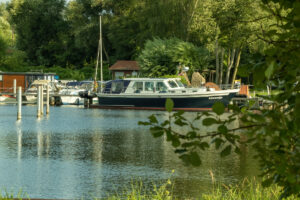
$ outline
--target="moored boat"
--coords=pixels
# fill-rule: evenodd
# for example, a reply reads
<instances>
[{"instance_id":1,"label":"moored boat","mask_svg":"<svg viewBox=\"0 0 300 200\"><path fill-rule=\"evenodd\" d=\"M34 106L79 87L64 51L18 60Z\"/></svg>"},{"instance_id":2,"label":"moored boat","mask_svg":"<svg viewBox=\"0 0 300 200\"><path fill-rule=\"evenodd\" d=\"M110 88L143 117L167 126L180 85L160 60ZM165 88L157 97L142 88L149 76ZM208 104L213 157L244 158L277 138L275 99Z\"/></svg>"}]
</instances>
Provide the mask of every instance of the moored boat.
<instances>
[{"instance_id":1,"label":"moored boat","mask_svg":"<svg viewBox=\"0 0 300 200\"><path fill-rule=\"evenodd\" d=\"M64 88L59 91L60 98L63 105L83 105L84 99L81 97L80 97L79 93L82 92L91 90L93 86L93 82L89 81L73 81L67 83L65 88Z\"/></svg>"},{"instance_id":2,"label":"moored boat","mask_svg":"<svg viewBox=\"0 0 300 200\"><path fill-rule=\"evenodd\" d=\"M99 106L105 108L117 108L150 109L164 109L165 105L165 101L169 98L173 100L175 110L202 110L211 109L215 102L222 102L226 107L231 100L239 91L239 89L231 89L217 90L213 88L202 87L198 88L186 88L178 78L127 78L120 80L114 80L107 82L104 88L101 92L97 93Z\"/></svg>"}]
</instances>

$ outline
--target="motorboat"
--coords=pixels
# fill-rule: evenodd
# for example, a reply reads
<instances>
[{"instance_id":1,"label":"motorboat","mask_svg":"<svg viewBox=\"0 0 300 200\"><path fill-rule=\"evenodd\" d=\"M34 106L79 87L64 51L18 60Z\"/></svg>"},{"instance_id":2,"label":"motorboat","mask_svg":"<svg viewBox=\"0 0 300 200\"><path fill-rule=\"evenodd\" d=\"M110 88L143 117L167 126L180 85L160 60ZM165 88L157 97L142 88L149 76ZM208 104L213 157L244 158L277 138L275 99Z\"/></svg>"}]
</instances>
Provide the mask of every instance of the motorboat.
<instances>
[{"instance_id":1,"label":"motorboat","mask_svg":"<svg viewBox=\"0 0 300 200\"><path fill-rule=\"evenodd\" d=\"M57 92L59 88L58 89L54 82L52 82L49 80L36 80L34 81L33 81L25 92L25 95L26 101L31 102L32 102L36 101L37 97L37 90L38 86L42 86L43 90L43 93L46 94L47 90L47 85L49 85L49 94L52 95L56 92ZM46 97L47 96L44 96L44 100Z\"/></svg>"},{"instance_id":2,"label":"motorboat","mask_svg":"<svg viewBox=\"0 0 300 200\"><path fill-rule=\"evenodd\" d=\"M127 78L119 80L114 80L107 82L103 90L97 93L98 99L98 106L105 108L113 108L117 107L121 108L150 109L164 109L166 100L169 98L173 100L174 104L174 109L181 110L200 110L211 109L215 102L222 102L226 107L233 97L239 92L239 88L235 89L217 89L203 86L198 88L186 88L179 78Z\"/></svg>"},{"instance_id":3,"label":"motorboat","mask_svg":"<svg viewBox=\"0 0 300 200\"><path fill-rule=\"evenodd\" d=\"M84 99L78 95L81 92L92 90L93 86L93 82L91 81L73 81L71 82L66 83L66 87L62 89L59 91L59 95L61 99L61 103L64 105L83 105L84 101Z\"/></svg>"}]
</instances>

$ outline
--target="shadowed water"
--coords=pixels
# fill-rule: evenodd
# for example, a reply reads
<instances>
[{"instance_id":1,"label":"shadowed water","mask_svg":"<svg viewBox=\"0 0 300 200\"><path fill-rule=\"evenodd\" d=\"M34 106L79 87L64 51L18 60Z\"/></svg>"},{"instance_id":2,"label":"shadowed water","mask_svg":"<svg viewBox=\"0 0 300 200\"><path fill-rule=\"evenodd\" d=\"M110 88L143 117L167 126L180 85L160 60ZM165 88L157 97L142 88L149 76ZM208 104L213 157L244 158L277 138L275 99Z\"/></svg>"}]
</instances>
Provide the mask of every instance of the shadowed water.
<instances>
[{"instance_id":1,"label":"shadowed water","mask_svg":"<svg viewBox=\"0 0 300 200\"><path fill-rule=\"evenodd\" d=\"M102 197L122 191L125 187L130 188L131 180L142 180L144 185L151 187L153 183L159 185L171 177L175 182L174 194L179 198L190 197L198 197L202 193L208 191L212 185L209 170L213 172L216 179L226 184L237 183L245 177L250 177L257 174L256 162L251 158L252 152L242 147L242 156L234 155L221 159L218 154L213 148L202 155L203 165L199 168L184 166L169 143L162 138L153 138L147 127L137 125L138 121L144 121L154 112L146 111L140 111L85 109L81 107L51 107L50 115L39 120L36 117L36 106L24 106L22 112L22 121L16 121L17 106L0 106L0 188L15 193L21 189L32 198L57 198L64 199ZM187 113L187 117L192 116L196 113ZM173 168L176 172L171 175Z\"/></svg>"}]
</instances>

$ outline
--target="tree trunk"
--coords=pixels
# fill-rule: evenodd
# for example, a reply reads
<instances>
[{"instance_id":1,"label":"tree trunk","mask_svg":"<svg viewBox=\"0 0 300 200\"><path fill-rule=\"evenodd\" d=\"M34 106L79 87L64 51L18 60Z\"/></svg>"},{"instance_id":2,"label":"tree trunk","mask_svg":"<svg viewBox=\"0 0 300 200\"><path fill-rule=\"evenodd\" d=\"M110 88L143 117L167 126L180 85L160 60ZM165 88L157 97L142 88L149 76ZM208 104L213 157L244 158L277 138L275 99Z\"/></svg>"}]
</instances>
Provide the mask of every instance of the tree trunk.
<instances>
[{"instance_id":1,"label":"tree trunk","mask_svg":"<svg viewBox=\"0 0 300 200\"><path fill-rule=\"evenodd\" d=\"M237 50L233 49L231 52L229 49L228 54L228 63L226 76L226 80L225 84L229 84L230 73L234 62L235 52Z\"/></svg>"},{"instance_id":2,"label":"tree trunk","mask_svg":"<svg viewBox=\"0 0 300 200\"><path fill-rule=\"evenodd\" d=\"M216 38L216 45L215 49L216 57L216 72L215 83L218 84L219 84L219 49L218 42L218 38Z\"/></svg>"},{"instance_id":3,"label":"tree trunk","mask_svg":"<svg viewBox=\"0 0 300 200\"><path fill-rule=\"evenodd\" d=\"M234 85L234 83L238 69L240 61L241 53L241 49L239 49L237 53L237 56L234 70L233 77L232 75L231 89L233 89Z\"/></svg>"},{"instance_id":4,"label":"tree trunk","mask_svg":"<svg viewBox=\"0 0 300 200\"><path fill-rule=\"evenodd\" d=\"M220 84L224 83L223 82L223 66L224 52L224 48L221 48L221 53L220 68L219 83Z\"/></svg>"}]
</instances>

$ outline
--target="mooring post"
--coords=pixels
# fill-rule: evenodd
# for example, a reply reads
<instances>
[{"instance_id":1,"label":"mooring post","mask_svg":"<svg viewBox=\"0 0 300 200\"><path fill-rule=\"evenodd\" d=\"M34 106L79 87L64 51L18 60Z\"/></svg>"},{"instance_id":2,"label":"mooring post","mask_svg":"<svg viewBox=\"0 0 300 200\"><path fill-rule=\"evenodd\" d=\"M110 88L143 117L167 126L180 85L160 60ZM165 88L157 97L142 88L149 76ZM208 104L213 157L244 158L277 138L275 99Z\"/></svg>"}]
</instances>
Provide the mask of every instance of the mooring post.
<instances>
[{"instance_id":1,"label":"mooring post","mask_svg":"<svg viewBox=\"0 0 300 200\"><path fill-rule=\"evenodd\" d=\"M17 98L18 102L17 100L18 105L17 120L20 120L21 118L21 114L22 100L22 87L18 87L18 93Z\"/></svg>"},{"instance_id":2,"label":"mooring post","mask_svg":"<svg viewBox=\"0 0 300 200\"><path fill-rule=\"evenodd\" d=\"M50 100L49 90L49 86L47 83L47 88L46 92L47 90L46 97L46 113L48 116L50 109L50 102L49 98Z\"/></svg>"},{"instance_id":3,"label":"mooring post","mask_svg":"<svg viewBox=\"0 0 300 200\"><path fill-rule=\"evenodd\" d=\"M37 91L37 117L40 118L41 112L40 111L41 107L40 103L41 105L41 99L40 101L41 95L41 86L38 86Z\"/></svg>"},{"instance_id":4,"label":"mooring post","mask_svg":"<svg viewBox=\"0 0 300 200\"><path fill-rule=\"evenodd\" d=\"M85 108L89 108L89 104L90 102L86 96L84 99L84 106Z\"/></svg>"},{"instance_id":5,"label":"mooring post","mask_svg":"<svg viewBox=\"0 0 300 200\"><path fill-rule=\"evenodd\" d=\"M41 85L41 100L40 98L41 102L41 117L44 113L44 96L43 85Z\"/></svg>"},{"instance_id":6,"label":"mooring post","mask_svg":"<svg viewBox=\"0 0 300 200\"><path fill-rule=\"evenodd\" d=\"M17 87L17 82L15 78L13 81L13 96L16 97Z\"/></svg>"}]
</instances>

